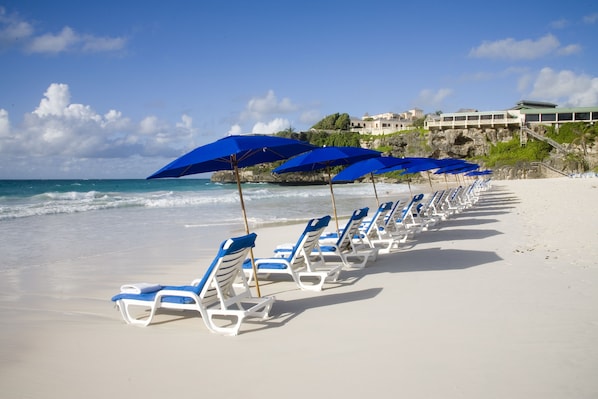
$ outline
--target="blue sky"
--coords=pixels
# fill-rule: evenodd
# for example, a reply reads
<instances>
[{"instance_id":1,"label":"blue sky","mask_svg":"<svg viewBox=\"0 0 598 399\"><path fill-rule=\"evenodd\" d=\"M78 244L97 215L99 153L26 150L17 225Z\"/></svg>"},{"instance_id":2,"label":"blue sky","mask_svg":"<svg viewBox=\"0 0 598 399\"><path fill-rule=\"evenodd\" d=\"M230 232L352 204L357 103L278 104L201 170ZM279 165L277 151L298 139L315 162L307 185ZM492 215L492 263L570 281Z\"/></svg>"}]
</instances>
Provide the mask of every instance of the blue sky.
<instances>
[{"instance_id":1,"label":"blue sky","mask_svg":"<svg viewBox=\"0 0 598 399\"><path fill-rule=\"evenodd\" d=\"M460 109L499 110L510 108L521 99L548 101L563 106L598 106L598 5L593 1L576 1L554 6L542 1L505 1L489 5L471 1L406 2L375 0L363 2L259 0L199 1L86 1L0 0L0 178L144 178L188 150L233 133L270 133L290 128L304 131L325 116L337 112L361 118L365 113L402 112L417 106L427 112L454 112Z\"/></svg>"}]
</instances>

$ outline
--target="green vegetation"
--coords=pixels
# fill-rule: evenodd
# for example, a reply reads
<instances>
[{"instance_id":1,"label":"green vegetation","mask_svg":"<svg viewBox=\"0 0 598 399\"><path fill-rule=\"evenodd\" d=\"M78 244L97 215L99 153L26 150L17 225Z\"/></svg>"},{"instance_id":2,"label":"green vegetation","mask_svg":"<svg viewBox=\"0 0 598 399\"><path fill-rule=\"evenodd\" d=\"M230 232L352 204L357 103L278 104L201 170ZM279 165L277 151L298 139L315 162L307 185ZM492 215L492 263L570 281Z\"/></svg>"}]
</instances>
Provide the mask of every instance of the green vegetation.
<instances>
[{"instance_id":1,"label":"green vegetation","mask_svg":"<svg viewBox=\"0 0 598 399\"><path fill-rule=\"evenodd\" d=\"M489 155L481 158L487 167L497 167L505 165L514 165L521 161L528 162L541 161L548 157L551 150L551 146L545 142L539 141L529 141L525 146L521 146L518 136L507 142L498 143L495 145L491 146Z\"/></svg>"},{"instance_id":2,"label":"green vegetation","mask_svg":"<svg viewBox=\"0 0 598 399\"><path fill-rule=\"evenodd\" d=\"M360 147L360 134L357 132L350 132L346 131L329 133L320 131L313 131L297 133L285 131L277 133L278 136L290 138L308 142L317 146L343 146Z\"/></svg>"},{"instance_id":3,"label":"green vegetation","mask_svg":"<svg viewBox=\"0 0 598 399\"><path fill-rule=\"evenodd\" d=\"M312 129L323 130L335 130L348 131L350 127L350 116L346 113L341 114L335 113L336 114L329 115L314 125L313 124Z\"/></svg>"},{"instance_id":4,"label":"green vegetation","mask_svg":"<svg viewBox=\"0 0 598 399\"><path fill-rule=\"evenodd\" d=\"M598 137L598 127L589 123L577 122L562 124L557 131L553 126L547 127L547 131L546 135L561 144L567 143L581 146L585 157L587 154L587 146L595 142Z\"/></svg>"}]
</instances>

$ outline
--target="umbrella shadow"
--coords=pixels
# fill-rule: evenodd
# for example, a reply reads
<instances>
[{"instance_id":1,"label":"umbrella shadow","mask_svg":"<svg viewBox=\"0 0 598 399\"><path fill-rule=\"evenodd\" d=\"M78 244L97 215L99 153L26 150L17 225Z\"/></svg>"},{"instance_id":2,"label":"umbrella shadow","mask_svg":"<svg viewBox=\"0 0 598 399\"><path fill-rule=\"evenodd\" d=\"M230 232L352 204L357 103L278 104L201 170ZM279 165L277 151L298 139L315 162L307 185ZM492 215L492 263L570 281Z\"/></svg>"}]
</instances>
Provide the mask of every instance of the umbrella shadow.
<instances>
[{"instance_id":1,"label":"umbrella shadow","mask_svg":"<svg viewBox=\"0 0 598 399\"><path fill-rule=\"evenodd\" d=\"M369 274L380 273L395 273L425 271L434 271L461 270L481 266L500 261L503 259L492 251L467 250L455 249L447 249L439 247L422 249L413 249L403 252L394 253L395 256L391 262L380 262L375 267L369 268L364 272Z\"/></svg>"},{"instance_id":2,"label":"umbrella shadow","mask_svg":"<svg viewBox=\"0 0 598 399\"><path fill-rule=\"evenodd\" d=\"M498 219L477 219L481 215L476 214L475 217L463 217L458 219L454 219L449 221L444 221L436 225L429 228L429 231L436 231L441 230L445 227L455 227L470 226L474 226L492 223L498 222ZM490 215L485 216L491 216Z\"/></svg>"},{"instance_id":3,"label":"umbrella shadow","mask_svg":"<svg viewBox=\"0 0 598 399\"><path fill-rule=\"evenodd\" d=\"M288 300L277 299L270 313L270 317L266 322L270 328L278 328L285 325L306 311L312 309L329 306L333 306L344 303L368 300L374 298L384 289L380 287L348 292L327 294Z\"/></svg>"},{"instance_id":4,"label":"umbrella shadow","mask_svg":"<svg viewBox=\"0 0 598 399\"><path fill-rule=\"evenodd\" d=\"M424 232L417 235L406 242L399 248L406 249L410 249L419 244L464 240L475 240L484 239L498 235L503 234L502 232L492 229L480 230L482 229L460 229L450 230L450 237L448 235L449 231L447 230L442 231L441 229Z\"/></svg>"},{"instance_id":5,"label":"umbrella shadow","mask_svg":"<svg viewBox=\"0 0 598 399\"><path fill-rule=\"evenodd\" d=\"M506 214L510 213L509 209L513 209L516 207L510 207L503 206L499 207L486 207L482 209L476 210L468 210L466 215L478 217L493 216L499 215Z\"/></svg>"}]
</instances>

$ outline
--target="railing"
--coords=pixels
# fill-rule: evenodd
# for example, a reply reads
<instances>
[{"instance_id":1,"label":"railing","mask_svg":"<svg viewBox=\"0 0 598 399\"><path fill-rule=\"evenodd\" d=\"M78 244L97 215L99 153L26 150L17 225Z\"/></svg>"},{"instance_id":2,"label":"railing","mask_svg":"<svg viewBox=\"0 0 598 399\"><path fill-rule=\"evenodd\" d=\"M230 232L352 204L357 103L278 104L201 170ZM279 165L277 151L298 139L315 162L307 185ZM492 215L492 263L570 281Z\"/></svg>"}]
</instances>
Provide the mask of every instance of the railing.
<instances>
[{"instance_id":1,"label":"railing","mask_svg":"<svg viewBox=\"0 0 598 399\"><path fill-rule=\"evenodd\" d=\"M549 144L555 148L559 151L565 154L569 153L568 152L567 149L552 139L541 134L531 129L522 126L521 128L522 132L524 132L529 135L537 139L545 142Z\"/></svg>"},{"instance_id":2,"label":"railing","mask_svg":"<svg viewBox=\"0 0 598 399\"><path fill-rule=\"evenodd\" d=\"M512 127L521 125L521 122L519 118L496 118L494 119L474 119L452 120L447 121L433 120L425 122L426 127L429 129L446 129L471 128L494 127Z\"/></svg>"},{"instance_id":3,"label":"railing","mask_svg":"<svg viewBox=\"0 0 598 399\"><path fill-rule=\"evenodd\" d=\"M545 163L541 162L531 162L530 165L535 166L540 166L545 168L551 171L564 176L569 176L568 174L553 167Z\"/></svg>"}]
</instances>

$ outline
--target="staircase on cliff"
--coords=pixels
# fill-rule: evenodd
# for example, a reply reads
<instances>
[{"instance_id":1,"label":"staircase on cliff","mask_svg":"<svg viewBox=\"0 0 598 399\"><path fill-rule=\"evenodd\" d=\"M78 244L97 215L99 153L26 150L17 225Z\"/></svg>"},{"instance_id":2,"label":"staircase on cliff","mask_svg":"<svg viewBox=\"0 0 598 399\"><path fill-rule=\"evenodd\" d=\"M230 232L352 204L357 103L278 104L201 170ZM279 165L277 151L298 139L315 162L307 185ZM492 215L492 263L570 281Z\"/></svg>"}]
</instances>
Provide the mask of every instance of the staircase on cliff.
<instances>
[{"instance_id":1,"label":"staircase on cliff","mask_svg":"<svg viewBox=\"0 0 598 399\"><path fill-rule=\"evenodd\" d=\"M521 130L520 140L522 145L525 145L527 142L527 135L531 135L533 137L537 139L545 142L549 144L554 147L558 151L566 155L569 151L563 146L552 139L522 125Z\"/></svg>"}]
</instances>

